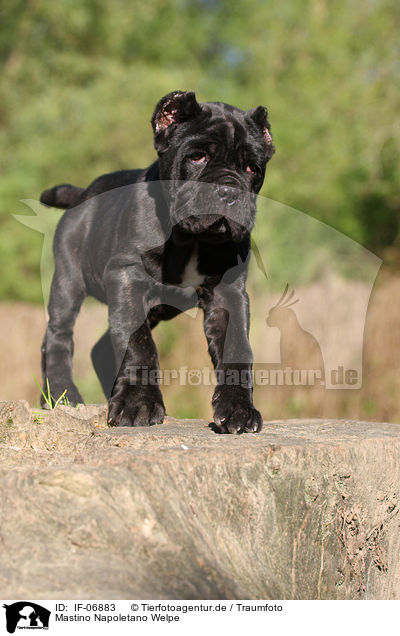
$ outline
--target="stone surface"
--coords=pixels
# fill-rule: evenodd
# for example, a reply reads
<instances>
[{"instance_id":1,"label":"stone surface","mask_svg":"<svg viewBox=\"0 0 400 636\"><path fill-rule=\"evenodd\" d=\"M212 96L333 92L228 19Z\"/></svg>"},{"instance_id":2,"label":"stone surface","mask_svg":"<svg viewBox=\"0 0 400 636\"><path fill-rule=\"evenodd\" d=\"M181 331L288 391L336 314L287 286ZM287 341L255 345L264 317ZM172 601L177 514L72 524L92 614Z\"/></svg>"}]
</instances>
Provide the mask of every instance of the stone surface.
<instances>
[{"instance_id":1,"label":"stone surface","mask_svg":"<svg viewBox=\"0 0 400 636\"><path fill-rule=\"evenodd\" d=\"M204 421L168 419L161 427L106 429L106 407L60 407L53 411L30 410L25 402L0 403L0 512L0 589L2 598L81 598L94 599L127 598L228 599L232 598L303 599L387 599L400 598L400 425L342 421L298 420L266 422L260 435L220 436Z\"/></svg>"}]
</instances>

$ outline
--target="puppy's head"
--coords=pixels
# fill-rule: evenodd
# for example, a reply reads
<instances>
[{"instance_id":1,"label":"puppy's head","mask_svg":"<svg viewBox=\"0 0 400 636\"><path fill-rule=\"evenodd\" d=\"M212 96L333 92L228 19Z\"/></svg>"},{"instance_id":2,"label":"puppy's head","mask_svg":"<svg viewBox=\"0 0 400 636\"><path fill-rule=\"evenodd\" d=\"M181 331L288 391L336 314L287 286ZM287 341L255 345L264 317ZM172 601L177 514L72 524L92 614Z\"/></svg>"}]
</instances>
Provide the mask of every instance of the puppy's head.
<instances>
[{"instance_id":1,"label":"puppy's head","mask_svg":"<svg viewBox=\"0 0 400 636\"><path fill-rule=\"evenodd\" d=\"M266 165L274 152L266 108L261 106L245 111L220 102L198 103L193 92L176 91L162 98L157 105L152 118L154 134L154 144L159 156L160 176L168 196L172 224L176 233L184 240L196 238L210 242L241 241L248 235L254 224L256 209L255 199L264 181Z\"/></svg>"}]
</instances>

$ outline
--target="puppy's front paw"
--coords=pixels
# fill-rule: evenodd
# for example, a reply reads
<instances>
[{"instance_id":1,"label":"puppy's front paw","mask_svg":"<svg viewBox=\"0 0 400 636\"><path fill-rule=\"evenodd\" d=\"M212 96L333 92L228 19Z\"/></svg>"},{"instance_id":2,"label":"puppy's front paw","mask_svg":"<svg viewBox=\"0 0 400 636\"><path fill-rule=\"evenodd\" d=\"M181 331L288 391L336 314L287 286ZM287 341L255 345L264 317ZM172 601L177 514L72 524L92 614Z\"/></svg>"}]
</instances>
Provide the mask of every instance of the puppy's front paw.
<instances>
[{"instance_id":1,"label":"puppy's front paw","mask_svg":"<svg viewBox=\"0 0 400 636\"><path fill-rule=\"evenodd\" d=\"M239 434L244 433L256 433L261 431L262 425L262 417L260 413L254 406L248 394L235 387L218 387L213 397L214 417L215 424L220 428L223 433Z\"/></svg>"},{"instance_id":2,"label":"puppy's front paw","mask_svg":"<svg viewBox=\"0 0 400 636\"><path fill-rule=\"evenodd\" d=\"M145 427L163 423L165 414L165 409L160 390L154 390L154 387L136 387L128 386L120 393L111 397L109 404L108 417L108 425L113 426Z\"/></svg>"}]
</instances>

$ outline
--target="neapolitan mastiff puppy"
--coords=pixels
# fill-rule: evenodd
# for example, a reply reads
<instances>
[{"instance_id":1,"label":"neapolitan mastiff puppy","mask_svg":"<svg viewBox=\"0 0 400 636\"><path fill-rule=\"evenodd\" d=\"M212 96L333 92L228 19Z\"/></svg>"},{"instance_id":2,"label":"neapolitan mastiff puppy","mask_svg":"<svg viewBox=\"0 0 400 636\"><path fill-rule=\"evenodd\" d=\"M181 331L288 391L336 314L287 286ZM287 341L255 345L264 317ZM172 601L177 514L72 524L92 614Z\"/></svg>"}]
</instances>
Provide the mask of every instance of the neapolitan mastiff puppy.
<instances>
[{"instance_id":1,"label":"neapolitan mastiff puppy","mask_svg":"<svg viewBox=\"0 0 400 636\"><path fill-rule=\"evenodd\" d=\"M253 407L251 375L252 355L248 339L249 323L249 304L245 287L251 235L256 213L256 196L263 183L266 165L274 151L266 109L262 106L245 111L223 103L198 103L193 92L175 91L162 98L155 108L152 123L158 160L145 170L125 170L101 176L86 189L68 185L56 186L42 193L41 203L67 209L57 228L54 241L55 268L49 305L49 320L42 348L42 369L44 383L48 380L52 396L55 400L66 390L70 404L84 402L72 379L73 327L84 298L91 295L109 306L109 329L92 350L92 361L109 402L109 424L125 426L143 426L161 423L166 413L157 377L158 357L151 331L161 320L167 320L195 305L203 309L205 336L218 380L213 397L214 421L224 433L258 432L262 425L261 414ZM153 371L153 383L144 379L144 369ZM247 382L228 381L228 377L243 377L245 371Z\"/></svg>"}]
</instances>

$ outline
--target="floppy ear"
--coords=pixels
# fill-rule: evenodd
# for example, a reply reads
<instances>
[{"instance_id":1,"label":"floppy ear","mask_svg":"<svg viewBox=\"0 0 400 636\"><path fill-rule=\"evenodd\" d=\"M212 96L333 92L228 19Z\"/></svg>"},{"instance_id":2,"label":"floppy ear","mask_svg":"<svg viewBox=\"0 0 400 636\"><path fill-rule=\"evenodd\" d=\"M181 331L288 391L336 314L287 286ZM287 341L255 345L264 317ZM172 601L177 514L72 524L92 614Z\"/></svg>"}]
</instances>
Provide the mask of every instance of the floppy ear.
<instances>
[{"instance_id":1,"label":"floppy ear","mask_svg":"<svg viewBox=\"0 0 400 636\"><path fill-rule=\"evenodd\" d=\"M195 116L201 112L201 108L196 99L194 92L173 91L161 99L158 103L153 114L151 121L154 133L154 144L157 152L163 152L168 146L168 137L178 124L182 123Z\"/></svg>"},{"instance_id":2,"label":"floppy ear","mask_svg":"<svg viewBox=\"0 0 400 636\"><path fill-rule=\"evenodd\" d=\"M260 106L248 111L248 115L254 122L261 131L264 137L266 143L267 149L267 162L271 158L275 151L275 148L273 144L272 137L270 133L270 125L268 119L268 113L267 109L263 106Z\"/></svg>"}]
</instances>

